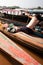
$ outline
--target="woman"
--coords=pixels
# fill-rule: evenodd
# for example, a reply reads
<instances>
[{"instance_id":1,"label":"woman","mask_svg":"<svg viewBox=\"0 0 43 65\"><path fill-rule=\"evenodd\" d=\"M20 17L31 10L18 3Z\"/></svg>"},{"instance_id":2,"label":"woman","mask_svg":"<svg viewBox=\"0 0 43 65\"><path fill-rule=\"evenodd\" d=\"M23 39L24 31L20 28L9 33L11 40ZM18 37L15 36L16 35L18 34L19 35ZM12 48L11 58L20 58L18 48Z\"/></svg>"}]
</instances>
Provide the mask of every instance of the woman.
<instances>
[{"instance_id":1,"label":"woman","mask_svg":"<svg viewBox=\"0 0 43 65\"><path fill-rule=\"evenodd\" d=\"M40 22L40 18L41 16L39 14L32 16L30 14L26 13L24 14L26 15L30 18L31 18L30 22L24 27L24 26L20 28L16 27L15 26L15 31L14 32L22 31L28 34L32 32L33 34L33 30L34 26Z\"/></svg>"},{"instance_id":2,"label":"woman","mask_svg":"<svg viewBox=\"0 0 43 65\"><path fill-rule=\"evenodd\" d=\"M33 29L40 21L41 23L41 15L37 14L33 16L29 15L31 14L25 13L25 15L26 15L30 18L31 18L30 22L25 26L20 28L15 27L15 30L13 30L15 33L20 31L24 32L28 34L32 34L37 36L43 38L43 34L41 34L38 32L34 32Z\"/></svg>"}]
</instances>

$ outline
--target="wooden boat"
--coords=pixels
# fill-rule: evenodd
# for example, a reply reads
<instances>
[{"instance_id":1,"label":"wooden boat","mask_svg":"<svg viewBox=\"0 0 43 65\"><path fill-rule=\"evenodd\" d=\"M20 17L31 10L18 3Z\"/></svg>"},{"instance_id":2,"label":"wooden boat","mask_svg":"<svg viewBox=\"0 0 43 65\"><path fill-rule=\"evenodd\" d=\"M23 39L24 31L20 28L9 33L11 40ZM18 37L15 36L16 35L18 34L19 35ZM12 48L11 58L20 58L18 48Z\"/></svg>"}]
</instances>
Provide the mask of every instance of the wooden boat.
<instances>
[{"instance_id":1,"label":"wooden boat","mask_svg":"<svg viewBox=\"0 0 43 65\"><path fill-rule=\"evenodd\" d=\"M0 64L3 65L3 62L7 62L8 63L8 65L14 65L15 64L15 65L32 65L33 63L34 65L40 65L40 64L43 64L42 62L42 59L41 58L39 58L36 56L37 58L40 59L40 60L37 61L37 60L34 59L30 54L26 52L27 51L21 48L20 48L20 46L17 45L15 42L12 41L6 36L3 33L0 32L0 52L1 52L0 58L1 57L1 59L5 59L5 61L3 60L3 62L1 61ZM10 59L10 62L7 59L4 58L6 57ZM4 65L5 65L6 63L4 63ZM4 56L6 56L4 57ZM13 61L11 62L11 61ZM41 61L39 62L39 61ZM13 63L11 64L11 63Z\"/></svg>"},{"instance_id":2,"label":"wooden boat","mask_svg":"<svg viewBox=\"0 0 43 65\"><path fill-rule=\"evenodd\" d=\"M41 53L39 55L41 54L41 55L43 55L43 44L42 43L43 43L43 41L42 38L36 37L31 35L28 35L22 32L18 32L18 33L13 34L9 32L7 30L3 30L2 26L3 27L3 25L0 26L0 32L4 33L8 37L14 41L15 44L19 44L22 45L22 47L20 46L20 48L21 48L26 51L24 51L31 55L35 59L40 63L43 65L43 61L42 61L42 58L33 53L31 51L29 51L30 49L26 49L26 48L31 48L33 50L34 49L37 52ZM1 48L1 58L3 59L4 58L5 60L3 63L5 62L5 63L8 63L8 65L11 65L12 64L14 65L13 61L15 61L15 63L18 63L19 64L19 62L16 61L16 60L12 60L11 58L10 62L8 61L9 59L7 60L6 57L3 57L6 56L6 51L3 52L3 49ZM7 53L7 55L9 57L9 55L12 55ZM5 55L3 56L3 53L5 54ZM24 46L26 47L24 48ZM3 64L6 65L6 64ZM11 61L12 60L12 62ZM34 39L34 40L33 40ZM40 40L40 41L39 40ZM41 43L42 42L42 43ZM37 49L37 50L36 50ZM27 51L28 51L28 52ZM11 57L12 58L12 57ZM13 58L14 59L14 58ZM1 64L2 65L2 64ZM15 65L16 65L16 64Z\"/></svg>"},{"instance_id":3,"label":"wooden boat","mask_svg":"<svg viewBox=\"0 0 43 65\"><path fill-rule=\"evenodd\" d=\"M34 50L38 50L36 52L38 51L39 52L42 54L43 50L43 38L38 37L30 35L28 35L22 32L20 32L13 34L9 32L6 30L0 29L1 31L2 32L14 41L18 42L19 41L21 43L18 43L26 47L31 48Z\"/></svg>"}]
</instances>

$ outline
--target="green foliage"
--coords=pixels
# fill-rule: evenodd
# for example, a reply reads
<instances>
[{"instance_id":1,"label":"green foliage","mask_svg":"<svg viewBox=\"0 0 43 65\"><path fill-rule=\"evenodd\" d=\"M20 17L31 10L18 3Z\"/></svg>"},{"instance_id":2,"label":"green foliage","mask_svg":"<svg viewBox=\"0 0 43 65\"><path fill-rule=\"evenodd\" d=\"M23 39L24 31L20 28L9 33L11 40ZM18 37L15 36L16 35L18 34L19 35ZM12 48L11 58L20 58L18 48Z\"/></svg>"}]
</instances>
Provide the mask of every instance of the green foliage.
<instances>
[{"instance_id":1,"label":"green foliage","mask_svg":"<svg viewBox=\"0 0 43 65\"><path fill-rule=\"evenodd\" d=\"M19 6L9 6L11 7L7 7L11 9L20 8Z\"/></svg>"}]
</instances>

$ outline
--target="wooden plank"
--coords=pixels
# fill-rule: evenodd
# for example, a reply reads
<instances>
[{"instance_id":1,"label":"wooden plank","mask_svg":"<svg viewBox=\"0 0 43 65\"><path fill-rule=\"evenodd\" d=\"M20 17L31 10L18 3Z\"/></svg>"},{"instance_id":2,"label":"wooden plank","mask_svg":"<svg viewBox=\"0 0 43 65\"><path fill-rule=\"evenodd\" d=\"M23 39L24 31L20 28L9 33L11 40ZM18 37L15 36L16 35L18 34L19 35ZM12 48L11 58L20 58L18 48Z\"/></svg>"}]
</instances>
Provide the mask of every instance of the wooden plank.
<instances>
[{"instance_id":1,"label":"wooden plank","mask_svg":"<svg viewBox=\"0 0 43 65\"><path fill-rule=\"evenodd\" d=\"M32 57L22 49L13 42L7 37L3 34L0 32L0 48L4 50L4 51L10 55L12 56L10 57L12 57L22 64L25 65L40 65L40 63L38 62Z\"/></svg>"},{"instance_id":2,"label":"wooden plank","mask_svg":"<svg viewBox=\"0 0 43 65\"><path fill-rule=\"evenodd\" d=\"M41 48L43 48L43 39L41 38L29 35L26 34L22 32L17 32L19 33L13 34L14 36L19 38L20 39L24 41L32 44L37 46Z\"/></svg>"}]
</instances>

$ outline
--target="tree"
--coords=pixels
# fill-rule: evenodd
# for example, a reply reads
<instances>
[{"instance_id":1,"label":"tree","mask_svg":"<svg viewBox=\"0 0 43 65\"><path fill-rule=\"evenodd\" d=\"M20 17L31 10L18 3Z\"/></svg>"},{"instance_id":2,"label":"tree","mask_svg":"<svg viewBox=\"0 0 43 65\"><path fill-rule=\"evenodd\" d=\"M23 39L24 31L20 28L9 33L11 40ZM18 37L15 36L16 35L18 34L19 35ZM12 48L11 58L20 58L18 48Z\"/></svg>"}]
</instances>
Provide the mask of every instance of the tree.
<instances>
[{"instance_id":1,"label":"tree","mask_svg":"<svg viewBox=\"0 0 43 65\"><path fill-rule=\"evenodd\" d=\"M40 5L39 7L38 5L37 9L41 9Z\"/></svg>"}]
</instances>

